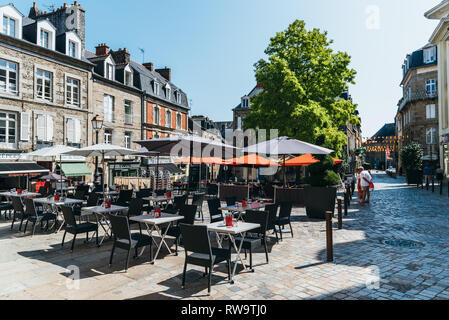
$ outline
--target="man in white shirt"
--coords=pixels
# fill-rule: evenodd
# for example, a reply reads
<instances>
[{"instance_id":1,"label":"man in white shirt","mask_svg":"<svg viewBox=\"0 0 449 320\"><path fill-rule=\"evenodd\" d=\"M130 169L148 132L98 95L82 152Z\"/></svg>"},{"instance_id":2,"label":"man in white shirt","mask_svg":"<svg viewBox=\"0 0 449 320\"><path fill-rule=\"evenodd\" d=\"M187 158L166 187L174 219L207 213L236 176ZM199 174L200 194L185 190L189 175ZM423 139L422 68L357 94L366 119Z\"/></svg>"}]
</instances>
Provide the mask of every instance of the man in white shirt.
<instances>
[{"instance_id":1,"label":"man in white shirt","mask_svg":"<svg viewBox=\"0 0 449 320\"><path fill-rule=\"evenodd\" d=\"M370 183L372 182L372 178L369 172L365 171L363 167L359 167L357 171L358 175L358 186L359 190L361 190L362 194L360 198L360 203L369 203L370 201Z\"/></svg>"}]
</instances>

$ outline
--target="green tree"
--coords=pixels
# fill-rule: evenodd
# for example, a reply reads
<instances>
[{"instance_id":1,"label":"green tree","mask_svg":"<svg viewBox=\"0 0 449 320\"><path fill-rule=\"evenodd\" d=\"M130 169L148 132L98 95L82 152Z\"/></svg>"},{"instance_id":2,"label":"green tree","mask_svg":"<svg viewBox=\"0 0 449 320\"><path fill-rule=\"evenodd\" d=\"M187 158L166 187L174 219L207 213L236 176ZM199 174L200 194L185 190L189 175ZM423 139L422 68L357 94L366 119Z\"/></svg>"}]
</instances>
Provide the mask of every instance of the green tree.
<instances>
[{"instance_id":1,"label":"green tree","mask_svg":"<svg viewBox=\"0 0 449 320\"><path fill-rule=\"evenodd\" d=\"M358 117L354 114L357 106L348 100L336 99L347 88L349 83L353 83L356 74L355 70L349 68L350 57L347 53L335 52L330 47L332 41L327 39L327 32L321 33L319 29L306 30L304 21L296 20L284 31L272 38L268 47L265 52L268 56L268 61L261 60L255 64L256 80L263 84L264 91L253 97L251 101L251 110L244 120L245 129L278 129L280 135L287 136L311 143L316 143L320 140L320 145L336 150L335 156L341 156L341 151L347 140L346 135L339 129L349 121L355 124L359 123Z\"/></svg>"}]
</instances>

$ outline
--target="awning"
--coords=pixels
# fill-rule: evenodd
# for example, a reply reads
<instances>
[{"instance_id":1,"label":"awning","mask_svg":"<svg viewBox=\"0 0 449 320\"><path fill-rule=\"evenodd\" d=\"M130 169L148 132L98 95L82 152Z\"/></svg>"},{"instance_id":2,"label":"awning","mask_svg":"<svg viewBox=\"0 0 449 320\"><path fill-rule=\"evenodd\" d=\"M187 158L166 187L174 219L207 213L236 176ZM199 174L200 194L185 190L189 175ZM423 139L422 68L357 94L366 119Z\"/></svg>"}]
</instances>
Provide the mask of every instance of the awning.
<instances>
[{"instance_id":1,"label":"awning","mask_svg":"<svg viewBox=\"0 0 449 320\"><path fill-rule=\"evenodd\" d=\"M85 163L62 163L61 165L61 169L66 177L80 177L90 175L92 175L92 173L88 168Z\"/></svg>"},{"instance_id":2,"label":"awning","mask_svg":"<svg viewBox=\"0 0 449 320\"><path fill-rule=\"evenodd\" d=\"M183 174L183 171L176 166L175 164L171 163L162 163L158 165L159 169L160 170L169 171L171 175L172 174ZM152 164L147 167L150 169L155 170L156 168L156 164Z\"/></svg>"},{"instance_id":3,"label":"awning","mask_svg":"<svg viewBox=\"0 0 449 320\"><path fill-rule=\"evenodd\" d=\"M0 177L10 177L33 176L39 176L45 174L49 172L49 170L42 167L35 163L25 163L18 162L14 163L0 163Z\"/></svg>"}]
</instances>

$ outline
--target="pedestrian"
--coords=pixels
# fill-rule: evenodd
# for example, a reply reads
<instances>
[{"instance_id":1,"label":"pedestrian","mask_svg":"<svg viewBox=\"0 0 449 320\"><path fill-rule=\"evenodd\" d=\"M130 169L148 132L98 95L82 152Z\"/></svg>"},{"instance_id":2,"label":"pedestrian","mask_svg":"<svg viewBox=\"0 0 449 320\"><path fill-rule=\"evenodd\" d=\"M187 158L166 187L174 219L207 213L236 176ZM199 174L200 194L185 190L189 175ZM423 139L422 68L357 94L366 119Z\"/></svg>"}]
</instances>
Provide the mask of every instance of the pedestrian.
<instances>
[{"instance_id":1,"label":"pedestrian","mask_svg":"<svg viewBox=\"0 0 449 320\"><path fill-rule=\"evenodd\" d=\"M427 164L423 169L423 173L425 180L425 181L427 188L430 184L430 183L432 176L432 170Z\"/></svg>"},{"instance_id":2,"label":"pedestrian","mask_svg":"<svg viewBox=\"0 0 449 320\"><path fill-rule=\"evenodd\" d=\"M444 177L444 171L438 164L438 166L435 172L436 173L436 177L438 181L440 186L442 185Z\"/></svg>"},{"instance_id":3,"label":"pedestrian","mask_svg":"<svg viewBox=\"0 0 449 320\"><path fill-rule=\"evenodd\" d=\"M359 189L361 193L361 198L359 194L359 203L361 204L370 202L370 185L372 181L372 177L368 171L364 170L364 168L363 167L359 167L357 171L358 175L358 183Z\"/></svg>"}]
</instances>

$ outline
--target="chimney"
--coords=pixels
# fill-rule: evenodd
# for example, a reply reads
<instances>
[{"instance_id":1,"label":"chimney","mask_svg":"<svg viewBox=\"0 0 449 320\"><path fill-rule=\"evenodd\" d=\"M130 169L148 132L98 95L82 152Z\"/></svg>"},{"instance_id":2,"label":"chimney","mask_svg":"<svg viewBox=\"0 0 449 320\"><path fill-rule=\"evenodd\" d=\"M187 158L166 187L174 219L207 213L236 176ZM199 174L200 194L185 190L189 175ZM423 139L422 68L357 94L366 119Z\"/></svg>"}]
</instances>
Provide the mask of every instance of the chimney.
<instances>
[{"instance_id":1,"label":"chimney","mask_svg":"<svg viewBox=\"0 0 449 320\"><path fill-rule=\"evenodd\" d=\"M39 11L37 7L36 2L35 3L34 1L33 6L30 10L29 14L29 18L34 19L39 15Z\"/></svg>"},{"instance_id":2,"label":"chimney","mask_svg":"<svg viewBox=\"0 0 449 320\"><path fill-rule=\"evenodd\" d=\"M104 56L109 54L109 47L104 43L100 44L96 47L96 55L99 56Z\"/></svg>"},{"instance_id":3,"label":"chimney","mask_svg":"<svg viewBox=\"0 0 449 320\"><path fill-rule=\"evenodd\" d=\"M171 81L171 69L166 67L162 69L156 69L155 71L158 73L164 78L168 81Z\"/></svg>"},{"instance_id":4,"label":"chimney","mask_svg":"<svg viewBox=\"0 0 449 320\"><path fill-rule=\"evenodd\" d=\"M263 89L263 83L261 82L257 82L257 89Z\"/></svg>"},{"instance_id":5,"label":"chimney","mask_svg":"<svg viewBox=\"0 0 449 320\"><path fill-rule=\"evenodd\" d=\"M121 47L118 51L111 51L111 56L112 54L113 58L117 65L126 65L130 63L130 54L129 52L125 47L122 51Z\"/></svg>"},{"instance_id":6,"label":"chimney","mask_svg":"<svg viewBox=\"0 0 449 320\"><path fill-rule=\"evenodd\" d=\"M149 71L154 72L154 66L152 62L147 62L149 63L143 63L143 66L149 70Z\"/></svg>"}]
</instances>

